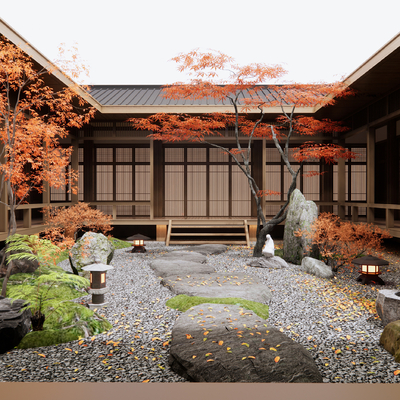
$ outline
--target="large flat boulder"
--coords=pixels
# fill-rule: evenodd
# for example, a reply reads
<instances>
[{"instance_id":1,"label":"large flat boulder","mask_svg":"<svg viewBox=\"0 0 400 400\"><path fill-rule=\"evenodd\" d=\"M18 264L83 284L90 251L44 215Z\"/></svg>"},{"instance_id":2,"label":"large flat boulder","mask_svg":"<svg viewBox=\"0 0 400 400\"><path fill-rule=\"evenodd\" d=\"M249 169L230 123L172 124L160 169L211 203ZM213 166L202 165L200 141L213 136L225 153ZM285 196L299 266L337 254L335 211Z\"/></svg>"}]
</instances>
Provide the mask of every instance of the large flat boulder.
<instances>
[{"instance_id":1,"label":"large flat boulder","mask_svg":"<svg viewBox=\"0 0 400 400\"><path fill-rule=\"evenodd\" d=\"M380 338L380 343L389 353L393 355L396 362L400 363L400 320L398 320L390 323L385 327L383 332Z\"/></svg>"},{"instance_id":2,"label":"large flat boulder","mask_svg":"<svg viewBox=\"0 0 400 400\"><path fill-rule=\"evenodd\" d=\"M235 305L222 305L207 303L193 307L179 316L172 330L172 338L170 350L169 363L173 370L190 381L201 382L322 382L322 378L313 359L306 349L276 329L268 326L268 322L250 311Z\"/></svg>"},{"instance_id":3,"label":"large flat boulder","mask_svg":"<svg viewBox=\"0 0 400 400\"><path fill-rule=\"evenodd\" d=\"M309 248L311 245L311 240L304 237L304 235L300 237L295 236L294 233L298 230L306 230L310 231L311 225L318 217L318 210L316 204L312 201L307 201L299 189L295 189L291 196L284 228L283 257L286 261L295 264L300 265L303 257L306 256L317 258L317 254L316 251Z\"/></svg>"},{"instance_id":4,"label":"large flat boulder","mask_svg":"<svg viewBox=\"0 0 400 400\"><path fill-rule=\"evenodd\" d=\"M377 297L375 306L378 314L382 321L385 326L393 321L400 320L400 290L396 289L391 290L386 289L380 290Z\"/></svg>"},{"instance_id":5,"label":"large flat boulder","mask_svg":"<svg viewBox=\"0 0 400 400\"><path fill-rule=\"evenodd\" d=\"M32 315L30 309L25 308L28 304L25 300L17 299L16 300L0 296L0 353L4 353L12 349L19 344L25 335L29 332L31 324L31 317Z\"/></svg>"},{"instance_id":6,"label":"large flat boulder","mask_svg":"<svg viewBox=\"0 0 400 400\"><path fill-rule=\"evenodd\" d=\"M197 262L169 259L157 259L150 262L150 266L154 271L157 276L164 277L171 275L175 275L176 276L180 274L186 275L191 274L204 274L216 272L214 268L206 264L202 264Z\"/></svg>"},{"instance_id":7,"label":"large flat boulder","mask_svg":"<svg viewBox=\"0 0 400 400\"><path fill-rule=\"evenodd\" d=\"M195 245L186 247L180 250L185 251L192 251L200 253L204 255L213 255L220 254L226 251L228 246L227 245L219 244L204 244L200 245Z\"/></svg>"},{"instance_id":8,"label":"large flat boulder","mask_svg":"<svg viewBox=\"0 0 400 400\"><path fill-rule=\"evenodd\" d=\"M196 274L186 275L182 274L175 276L170 275L164 278L161 282L164 286L168 287L174 294L185 294L189 296L214 297L235 297L258 302L264 304L268 303L272 296L271 292L263 283L259 277L242 273L215 272L208 274Z\"/></svg>"},{"instance_id":9,"label":"large flat boulder","mask_svg":"<svg viewBox=\"0 0 400 400\"><path fill-rule=\"evenodd\" d=\"M207 258L206 256L202 254L197 252L181 251L174 251L167 253L157 258L160 260L168 259L169 260L178 260L194 262L199 263L205 263Z\"/></svg>"}]
</instances>

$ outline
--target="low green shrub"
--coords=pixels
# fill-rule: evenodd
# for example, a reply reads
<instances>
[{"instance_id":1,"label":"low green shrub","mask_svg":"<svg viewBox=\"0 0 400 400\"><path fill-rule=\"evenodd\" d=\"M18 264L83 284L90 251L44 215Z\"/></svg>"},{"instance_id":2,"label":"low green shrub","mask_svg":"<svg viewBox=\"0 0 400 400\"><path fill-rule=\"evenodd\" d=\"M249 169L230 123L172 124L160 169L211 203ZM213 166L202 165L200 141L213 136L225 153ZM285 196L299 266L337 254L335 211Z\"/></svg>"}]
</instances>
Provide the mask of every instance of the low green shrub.
<instances>
[{"instance_id":1,"label":"low green shrub","mask_svg":"<svg viewBox=\"0 0 400 400\"><path fill-rule=\"evenodd\" d=\"M263 304L256 302L239 298L222 298L214 297L212 298L195 296L177 295L166 302L167 306L178 310L184 312L191 308L191 307L206 303L221 304L230 304L237 305L252 311L260 317L266 320L269 316L269 309L268 305Z\"/></svg>"}]
</instances>

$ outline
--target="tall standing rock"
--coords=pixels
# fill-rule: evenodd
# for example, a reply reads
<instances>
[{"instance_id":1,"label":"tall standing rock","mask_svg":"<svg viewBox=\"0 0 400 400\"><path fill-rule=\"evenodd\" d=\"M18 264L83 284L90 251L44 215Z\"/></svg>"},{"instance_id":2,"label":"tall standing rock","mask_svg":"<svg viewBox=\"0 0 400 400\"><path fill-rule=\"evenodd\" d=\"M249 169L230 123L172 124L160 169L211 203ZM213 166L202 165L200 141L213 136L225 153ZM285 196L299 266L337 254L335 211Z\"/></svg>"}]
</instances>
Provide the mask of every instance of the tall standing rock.
<instances>
[{"instance_id":1,"label":"tall standing rock","mask_svg":"<svg viewBox=\"0 0 400 400\"><path fill-rule=\"evenodd\" d=\"M303 257L307 256L317 258L319 257L316 251L312 249L308 250L307 249L311 244L311 240L304 237L305 236L298 237L294 235L294 231L307 229L306 230L310 231L311 225L318 217L318 210L316 204L312 201L307 201L299 189L295 189L291 195L290 200L287 217L286 218L284 231L283 258L288 262L295 264L300 265Z\"/></svg>"},{"instance_id":2,"label":"tall standing rock","mask_svg":"<svg viewBox=\"0 0 400 400\"><path fill-rule=\"evenodd\" d=\"M69 255L72 269L82 273L82 267L84 267L94 263L99 263L109 265L113 257L115 247L102 233L86 232L75 244L71 249Z\"/></svg>"}]
</instances>

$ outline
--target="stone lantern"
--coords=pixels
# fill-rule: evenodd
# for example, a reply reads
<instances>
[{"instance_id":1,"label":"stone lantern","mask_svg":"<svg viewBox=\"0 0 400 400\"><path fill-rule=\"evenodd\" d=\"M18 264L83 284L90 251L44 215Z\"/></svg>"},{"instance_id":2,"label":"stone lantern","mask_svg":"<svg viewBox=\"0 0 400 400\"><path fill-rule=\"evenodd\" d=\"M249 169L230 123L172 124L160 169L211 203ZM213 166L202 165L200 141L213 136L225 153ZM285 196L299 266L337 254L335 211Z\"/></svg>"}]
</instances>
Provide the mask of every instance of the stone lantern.
<instances>
[{"instance_id":1,"label":"stone lantern","mask_svg":"<svg viewBox=\"0 0 400 400\"><path fill-rule=\"evenodd\" d=\"M385 285L384 281L378 276L381 272L379 267L382 265L387 265L390 263L385 260L369 255L353 260L353 264L358 265L362 268L359 272L362 274L356 279L363 284L374 283L382 285Z\"/></svg>"},{"instance_id":2,"label":"stone lantern","mask_svg":"<svg viewBox=\"0 0 400 400\"><path fill-rule=\"evenodd\" d=\"M90 285L89 294L92 294L92 303L89 303L89 309L101 308L109 303L104 301L104 294L110 290L106 286L106 272L114 268L112 266L98 263L96 263L82 268L82 270L90 272Z\"/></svg>"},{"instance_id":3,"label":"stone lantern","mask_svg":"<svg viewBox=\"0 0 400 400\"><path fill-rule=\"evenodd\" d=\"M149 240L150 238L146 236L139 234L135 234L135 235L128 237L127 240L132 241L133 249L132 247L131 253L137 253L135 252L141 253L146 252L146 250L144 246L144 240Z\"/></svg>"}]
</instances>

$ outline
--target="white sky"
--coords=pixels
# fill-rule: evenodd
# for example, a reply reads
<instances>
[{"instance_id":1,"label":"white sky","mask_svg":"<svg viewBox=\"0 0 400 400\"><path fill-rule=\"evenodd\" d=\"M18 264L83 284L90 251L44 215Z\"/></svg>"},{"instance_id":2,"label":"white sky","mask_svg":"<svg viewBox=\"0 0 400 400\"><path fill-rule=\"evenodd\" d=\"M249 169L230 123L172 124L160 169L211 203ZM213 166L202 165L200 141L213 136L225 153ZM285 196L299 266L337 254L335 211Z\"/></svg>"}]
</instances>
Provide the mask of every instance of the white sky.
<instances>
[{"instance_id":1,"label":"white sky","mask_svg":"<svg viewBox=\"0 0 400 400\"><path fill-rule=\"evenodd\" d=\"M195 48L219 50L233 57L241 64L260 62L271 64L281 63L289 72L286 79L302 82L323 80L331 81L351 73L400 31L400 0L176 0L29 0L7 1L2 0L0 8L0 17L50 60L55 60L58 46L62 42L71 47L76 41L81 56L90 67L90 84L165 84L184 79L170 59L179 53L189 51Z\"/></svg>"}]
</instances>

